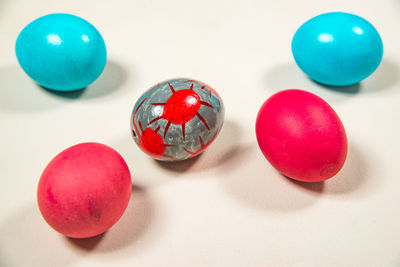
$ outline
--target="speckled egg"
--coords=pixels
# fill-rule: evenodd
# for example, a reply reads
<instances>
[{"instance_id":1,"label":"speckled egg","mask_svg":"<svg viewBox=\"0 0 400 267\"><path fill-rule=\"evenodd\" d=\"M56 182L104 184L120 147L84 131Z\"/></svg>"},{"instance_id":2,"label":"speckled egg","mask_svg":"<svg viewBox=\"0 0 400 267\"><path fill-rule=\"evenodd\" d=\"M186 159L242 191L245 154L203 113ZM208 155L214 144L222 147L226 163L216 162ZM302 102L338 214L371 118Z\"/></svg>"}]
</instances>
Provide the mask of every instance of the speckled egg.
<instances>
[{"instance_id":1,"label":"speckled egg","mask_svg":"<svg viewBox=\"0 0 400 267\"><path fill-rule=\"evenodd\" d=\"M204 83L191 79L182 78L168 80L157 84L145 92L139 99L133 109L130 123L132 135L134 140L143 151L155 159L165 161L178 161L187 159L196 156L205 150L213 141L216 138L222 127L224 118L224 106L221 98L216 91Z\"/></svg>"}]
</instances>

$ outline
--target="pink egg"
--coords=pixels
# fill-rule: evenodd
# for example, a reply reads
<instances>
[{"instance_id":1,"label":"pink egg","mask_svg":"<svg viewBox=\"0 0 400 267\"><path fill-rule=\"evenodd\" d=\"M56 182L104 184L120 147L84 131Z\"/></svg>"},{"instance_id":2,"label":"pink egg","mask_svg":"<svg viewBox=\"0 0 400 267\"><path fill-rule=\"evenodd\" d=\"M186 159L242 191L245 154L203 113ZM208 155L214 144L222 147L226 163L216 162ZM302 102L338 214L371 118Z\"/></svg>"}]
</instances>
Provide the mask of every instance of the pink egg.
<instances>
[{"instance_id":1,"label":"pink egg","mask_svg":"<svg viewBox=\"0 0 400 267\"><path fill-rule=\"evenodd\" d=\"M256 122L256 134L259 145L264 155L273 166L280 172L286 176L299 181L310 182L318 182L331 178L340 171L346 159L348 148L346 133L344 128L339 118L333 109L321 98L311 93L301 90L291 89L279 92L270 97L262 106L258 114Z\"/></svg>"},{"instance_id":2,"label":"pink egg","mask_svg":"<svg viewBox=\"0 0 400 267\"><path fill-rule=\"evenodd\" d=\"M71 147L61 152L48 164L41 176L38 186L37 197L39 208L44 218L51 227L62 234L70 237L81 238L96 236L106 231L118 221L128 205L132 188L131 176L127 165L118 152L108 146L97 143L83 143Z\"/></svg>"}]
</instances>

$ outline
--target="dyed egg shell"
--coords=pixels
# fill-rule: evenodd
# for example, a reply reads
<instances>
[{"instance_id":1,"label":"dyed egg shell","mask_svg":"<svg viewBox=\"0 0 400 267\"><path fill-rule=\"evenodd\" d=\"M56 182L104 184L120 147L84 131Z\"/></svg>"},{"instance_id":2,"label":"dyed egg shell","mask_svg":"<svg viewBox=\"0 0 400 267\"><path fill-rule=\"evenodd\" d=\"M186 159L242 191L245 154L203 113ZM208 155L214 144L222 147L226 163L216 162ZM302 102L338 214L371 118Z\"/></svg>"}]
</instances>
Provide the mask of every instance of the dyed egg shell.
<instances>
[{"instance_id":1,"label":"dyed egg shell","mask_svg":"<svg viewBox=\"0 0 400 267\"><path fill-rule=\"evenodd\" d=\"M321 14L313 18L304 23L297 31L292 40L292 50L294 58L298 66L312 79L320 83L332 86L346 86L358 83L373 73L380 63L383 55L383 46L381 38L378 32L369 22L362 18L352 14L340 12Z\"/></svg>"},{"instance_id":2,"label":"dyed egg shell","mask_svg":"<svg viewBox=\"0 0 400 267\"><path fill-rule=\"evenodd\" d=\"M70 14L51 14L39 18L30 23L22 30L17 39L15 49L17 58L24 71L35 81L44 87L55 90L62 91L69 91L81 89L87 86L97 79L104 69L106 62L106 48L103 38L93 25L81 18Z\"/></svg>"},{"instance_id":3,"label":"dyed egg shell","mask_svg":"<svg viewBox=\"0 0 400 267\"><path fill-rule=\"evenodd\" d=\"M256 122L256 134L259 146L267 160L281 173L295 180L307 182L319 182L333 177L342 167L346 159L348 148L346 133L344 128L339 118L333 109L323 100L317 96L308 92L295 89L281 91L275 94L266 100L259 111Z\"/></svg>"},{"instance_id":4,"label":"dyed egg shell","mask_svg":"<svg viewBox=\"0 0 400 267\"><path fill-rule=\"evenodd\" d=\"M177 161L191 158L199 154L207 148L217 136L223 124L224 116L224 108L222 100L218 94L210 86L198 81L187 79L173 79L158 84L146 91L138 100L133 110L131 120L131 127L133 138L140 148L146 153L155 159L166 161Z\"/></svg>"},{"instance_id":5,"label":"dyed egg shell","mask_svg":"<svg viewBox=\"0 0 400 267\"><path fill-rule=\"evenodd\" d=\"M61 152L49 163L41 176L38 186L37 195L38 204L42 215L48 224L57 231L66 236L77 238L85 238L98 235L106 231L118 221L127 207L130 198L132 187L131 177L128 167L123 159L116 151L109 147L98 143L83 143L71 147Z\"/></svg>"}]
</instances>

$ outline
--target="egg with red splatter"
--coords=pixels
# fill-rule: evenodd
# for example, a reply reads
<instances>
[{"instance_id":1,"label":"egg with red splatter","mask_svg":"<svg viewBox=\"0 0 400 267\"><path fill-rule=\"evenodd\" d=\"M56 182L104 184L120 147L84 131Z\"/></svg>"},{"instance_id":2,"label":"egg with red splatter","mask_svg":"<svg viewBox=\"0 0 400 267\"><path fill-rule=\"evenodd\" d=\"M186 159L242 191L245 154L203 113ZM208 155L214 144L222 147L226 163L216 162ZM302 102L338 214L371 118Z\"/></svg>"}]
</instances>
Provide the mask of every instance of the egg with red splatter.
<instances>
[{"instance_id":1,"label":"egg with red splatter","mask_svg":"<svg viewBox=\"0 0 400 267\"><path fill-rule=\"evenodd\" d=\"M311 93L302 90L292 89L282 91L275 94L266 100L259 111L256 122L256 134L259 146L264 155L271 164L280 172L286 176L299 181L310 182L319 182L330 178L339 172L345 162L348 149L348 145L345 130L341 121L333 109L321 98Z\"/></svg>"},{"instance_id":2,"label":"egg with red splatter","mask_svg":"<svg viewBox=\"0 0 400 267\"><path fill-rule=\"evenodd\" d=\"M141 150L155 159L166 161L176 161L183 160L197 156L207 148L217 136L222 127L224 118L224 106L221 98L216 91L209 86L199 81L182 78L169 80L159 83L147 90L139 99L133 109L130 125L133 138Z\"/></svg>"},{"instance_id":3,"label":"egg with red splatter","mask_svg":"<svg viewBox=\"0 0 400 267\"><path fill-rule=\"evenodd\" d=\"M63 151L50 161L42 174L38 185L37 198L40 211L45 220L53 229L66 236L76 238L85 238L98 235L106 231L118 221L126 209L130 198L132 187L131 176L127 165L118 152L108 146L97 143L83 143L71 147Z\"/></svg>"}]
</instances>

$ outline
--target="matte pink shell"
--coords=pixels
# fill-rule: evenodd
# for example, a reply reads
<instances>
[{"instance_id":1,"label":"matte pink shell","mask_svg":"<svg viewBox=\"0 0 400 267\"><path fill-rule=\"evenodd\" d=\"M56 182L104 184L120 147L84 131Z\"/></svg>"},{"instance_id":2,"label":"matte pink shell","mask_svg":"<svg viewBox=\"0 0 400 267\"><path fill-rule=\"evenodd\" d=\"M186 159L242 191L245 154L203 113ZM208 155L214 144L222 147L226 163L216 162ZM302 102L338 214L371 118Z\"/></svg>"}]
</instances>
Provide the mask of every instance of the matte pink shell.
<instances>
[{"instance_id":1,"label":"matte pink shell","mask_svg":"<svg viewBox=\"0 0 400 267\"><path fill-rule=\"evenodd\" d=\"M259 146L265 156L272 165L281 173L295 180L307 182L318 182L331 178L340 171L346 159L348 149L348 145L345 130L339 118L333 109L321 98L311 93L301 90L292 89L279 92L270 97L262 106L258 114L256 124L256 133Z\"/></svg>"},{"instance_id":2,"label":"matte pink shell","mask_svg":"<svg viewBox=\"0 0 400 267\"><path fill-rule=\"evenodd\" d=\"M131 195L132 185L129 169L122 157L113 149L102 144L94 143L83 143L71 147L61 152L49 163L41 176L38 186L37 197L39 208L44 218L51 227L66 236L78 238L84 238L98 235L106 231L119 220L127 206Z\"/></svg>"}]
</instances>

